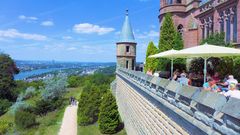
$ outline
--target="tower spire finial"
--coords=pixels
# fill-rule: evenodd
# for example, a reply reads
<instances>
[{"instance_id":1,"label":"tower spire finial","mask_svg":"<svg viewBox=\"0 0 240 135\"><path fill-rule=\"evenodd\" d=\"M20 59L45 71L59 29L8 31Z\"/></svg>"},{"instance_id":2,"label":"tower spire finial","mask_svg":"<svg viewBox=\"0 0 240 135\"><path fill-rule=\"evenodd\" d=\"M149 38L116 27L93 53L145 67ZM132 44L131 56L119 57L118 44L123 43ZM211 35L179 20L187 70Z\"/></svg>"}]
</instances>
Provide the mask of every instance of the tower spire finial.
<instances>
[{"instance_id":1,"label":"tower spire finial","mask_svg":"<svg viewBox=\"0 0 240 135\"><path fill-rule=\"evenodd\" d=\"M127 8L126 11L126 16L128 16L129 12L128 14L129 10Z\"/></svg>"}]
</instances>

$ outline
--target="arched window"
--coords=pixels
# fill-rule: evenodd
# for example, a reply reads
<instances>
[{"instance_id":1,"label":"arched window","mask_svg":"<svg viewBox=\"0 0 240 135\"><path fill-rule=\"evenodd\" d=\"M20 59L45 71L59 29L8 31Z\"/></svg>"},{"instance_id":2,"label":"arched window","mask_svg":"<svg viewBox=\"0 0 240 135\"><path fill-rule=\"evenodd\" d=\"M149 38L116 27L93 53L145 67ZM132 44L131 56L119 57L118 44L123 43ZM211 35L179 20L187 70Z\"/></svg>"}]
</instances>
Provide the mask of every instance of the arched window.
<instances>
[{"instance_id":1,"label":"arched window","mask_svg":"<svg viewBox=\"0 0 240 135\"><path fill-rule=\"evenodd\" d=\"M179 33L180 33L181 37L183 33L183 25L181 24L179 24L177 28Z\"/></svg>"}]
</instances>

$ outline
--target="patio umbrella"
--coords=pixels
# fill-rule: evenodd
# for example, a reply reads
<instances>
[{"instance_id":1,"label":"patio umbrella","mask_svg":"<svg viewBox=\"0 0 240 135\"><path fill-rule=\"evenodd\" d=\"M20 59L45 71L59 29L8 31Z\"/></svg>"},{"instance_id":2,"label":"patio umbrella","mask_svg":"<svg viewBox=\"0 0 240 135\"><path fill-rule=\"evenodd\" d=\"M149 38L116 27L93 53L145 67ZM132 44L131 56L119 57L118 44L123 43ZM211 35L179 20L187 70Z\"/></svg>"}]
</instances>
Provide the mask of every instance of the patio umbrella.
<instances>
[{"instance_id":1,"label":"patio umbrella","mask_svg":"<svg viewBox=\"0 0 240 135\"><path fill-rule=\"evenodd\" d=\"M170 58L171 60L171 77L173 77L173 63L174 57L169 57L169 55L175 54L177 54L175 53L179 51L172 49L167 51L166 51L153 55L151 55L147 58Z\"/></svg>"},{"instance_id":2,"label":"patio umbrella","mask_svg":"<svg viewBox=\"0 0 240 135\"><path fill-rule=\"evenodd\" d=\"M211 57L217 57L234 56L240 56L240 49L231 48L227 47L212 45L210 45L206 43L203 45L199 45L194 47L188 48L178 51L174 54L166 56L166 57L173 58L193 58L200 57L204 59L204 83L206 82L207 66L207 59Z\"/></svg>"}]
</instances>

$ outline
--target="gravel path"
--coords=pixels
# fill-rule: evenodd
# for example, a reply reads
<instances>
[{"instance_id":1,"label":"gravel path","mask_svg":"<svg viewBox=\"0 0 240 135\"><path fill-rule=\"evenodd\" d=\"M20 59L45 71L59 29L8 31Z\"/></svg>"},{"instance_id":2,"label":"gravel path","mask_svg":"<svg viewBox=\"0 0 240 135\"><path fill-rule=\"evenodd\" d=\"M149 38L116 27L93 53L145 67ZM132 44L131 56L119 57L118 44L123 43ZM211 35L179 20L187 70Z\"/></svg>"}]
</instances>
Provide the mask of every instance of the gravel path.
<instances>
[{"instance_id":1,"label":"gravel path","mask_svg":"<svg viewBox=\"0 0 240 135\"><path fill-rule=\"evenodd\" d=\"M69 105L66 109L64 115L61 127L59 133L59 135L77 135L77 107L78 107L77 105L73 106L71 106Z\"/></svg>"}]
</instances>

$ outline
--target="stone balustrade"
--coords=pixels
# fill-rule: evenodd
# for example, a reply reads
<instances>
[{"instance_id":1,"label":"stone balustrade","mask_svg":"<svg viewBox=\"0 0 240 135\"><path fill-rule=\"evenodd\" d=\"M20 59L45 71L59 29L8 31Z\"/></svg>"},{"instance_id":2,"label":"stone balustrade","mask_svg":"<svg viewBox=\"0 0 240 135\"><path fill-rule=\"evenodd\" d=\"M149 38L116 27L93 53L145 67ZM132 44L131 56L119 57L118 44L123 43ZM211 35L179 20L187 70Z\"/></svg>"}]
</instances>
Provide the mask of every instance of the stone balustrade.
<instances>
[{"instance_id":1,"label":"stone balustrade","mask_svg":"<svg viewBox=\"0 0 240 135\"><path fill-rule=\"evenodd\" d=\"M155 106L162 112L163 112L175 123L181 127L189 134L210 134L215 135L219 134L236 135L240 135L240 100L233 98L227 98L221 94L212 92L204 91L199 88L190 86L184 86L175 81L172 81L165 79L148 75L141 72L118 68L116 73L118 78L120 79L122 83L125 82L126 84L117 84L121 82L116 81L115 92L117 92L125 90L121 87L125 87L128 84L131 88L133 90L140 94ZM161 132L157 128L158 124L161 128L161 123L157 122L158 117L151 118L152 112L142 106L145 109L140 109L143 111L148 111L148 116L142 114L140 119L136 117L132 116L131 118L131 122L136 122L134 127L131 129L133 134L133 130L138 128L142 131L138 130L135 134L154 134L158 131ZM125 95L122 95L121 99L125 99L125 101L117 101L121 103L126 101L126 103L119 108L125 110L128 108L120 108L122 107L128 107L132 106L134 108L138 103L133 104L127 103L127 99L132 97L125 93ZM148 126L144 127L146 124L138 125L139 121L145 121L147 125L152 124L152 129ZM183 133L178 130L175 131L179 133ZM121 112L121 116L126 115ZM143 112L139 112L139 114L143 113ZM176 128L180 128L178 127L175 125ZM172 126L169 127L173 128Z\"/></svg>"}]
</instances>

